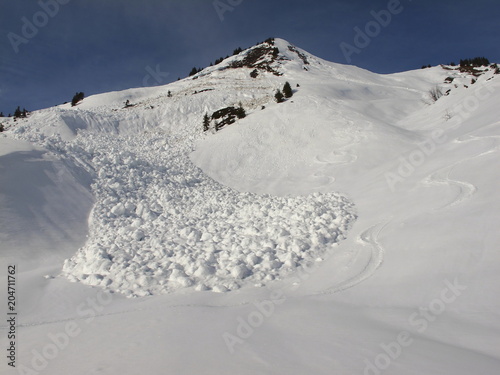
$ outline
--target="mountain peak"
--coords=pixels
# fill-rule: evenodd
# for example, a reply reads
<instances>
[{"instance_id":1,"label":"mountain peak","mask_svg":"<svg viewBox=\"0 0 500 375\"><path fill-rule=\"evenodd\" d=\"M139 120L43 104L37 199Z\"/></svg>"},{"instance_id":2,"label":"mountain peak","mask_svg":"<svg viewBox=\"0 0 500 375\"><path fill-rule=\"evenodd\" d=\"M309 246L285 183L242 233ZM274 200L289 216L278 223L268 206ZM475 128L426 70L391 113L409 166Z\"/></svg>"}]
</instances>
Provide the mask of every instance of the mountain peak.
<instances>
[{"instance_id":1,"label":"mountain peak","mask_svg":"<svg viewBox=\"0 0 500 375\"><path fill-rule=\"evenodd\" d=\"M289 62L294 62L299 64L301 69L309 70L305 67L310 64L310 55L306 52L301 50L284 39L274 38L269 38L264 41L244 50L238 54L228 58L216 66L207 68L192 78L195 79L207 75L214 71L223 71L229 69L233 69L244 68L253 69L252 75L255 79L260 73L266 72L271 73L276 76L283 76L283 65Z\"/></svg>"}]
</instances>

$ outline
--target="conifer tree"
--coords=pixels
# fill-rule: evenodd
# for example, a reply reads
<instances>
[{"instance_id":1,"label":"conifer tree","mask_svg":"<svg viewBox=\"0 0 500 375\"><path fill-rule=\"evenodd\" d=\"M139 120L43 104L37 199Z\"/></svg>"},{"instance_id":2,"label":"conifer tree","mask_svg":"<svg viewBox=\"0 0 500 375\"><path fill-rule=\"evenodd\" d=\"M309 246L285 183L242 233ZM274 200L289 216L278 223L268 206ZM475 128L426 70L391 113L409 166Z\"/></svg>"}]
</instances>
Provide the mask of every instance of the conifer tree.
<instances>
[{"instance_id":1,"label":"conifer tree","mask_svg":"<svg viewBox=\"0 0 500 375\"><path fill-rule=\"evenodd\" d=\"M84 93L82 92L77 92L72 99L71 104L73 106L77 105L76 104L84 99Z\"/></svg>"},{"instance_id":2,"label":"conifer tree","mask_svg":"<svg viewBox=\"0 0 500 375\"><path fill-rule=\"evenodd\" d=\"M20 118L22 115L22 113L19 106L18 106L15 111L14 114L14 118Z\"/></svg>"},{"instance_id":3,"label":"conifer tree","mask_svg":"<svg viewBox=\"0 0 500 375\"><path fill-rule=\"evenodd\" d=\"M246 117L246 112L241 103L239 103L239 107L237 108L235 112L238 119L241 119Z\"/></svg>"},{"instance_id":4,"label":"conifer tree","mask_svg":"<svg viewBox=\"0 0 500 375\"><path fill-rule=\"evenodd\" d=\"M198 69L195 67L193 67L189 74L189 76L192 76L198 73Z\"/></svg>"},{"instance_id":5,"label":"conifer tree","mask_svg":"<svg viewBox=\"0 0 500 375\"><path fill-rule=\"evenodd\" d=\"M279 89L276 91L275 98L278 103L282 103L284 100L284 96L282 92Z\"/></svg>"},{"instance_id":6,"label":"conifer tree","mask_svg":"<svg viewBox=\"0 0 500 375\"><path fill-rule=\"evenodd\" d=\"M205 114L203 120L203 128L205 132L209 130L210 128L210 119L208 115L209 114Z\"/></svg>"},{"instance_id":7,"label":"conifer tree","mask_svg":"<svg viewBox=\"0 0 500 375\"><path fill-rule=\"evenodd\" d=\"M286 99L287 98L291 98L293 95L293 91L289 83L290 82L286 82L283 88L283 93Z\"/></svg>"}]
</instances>

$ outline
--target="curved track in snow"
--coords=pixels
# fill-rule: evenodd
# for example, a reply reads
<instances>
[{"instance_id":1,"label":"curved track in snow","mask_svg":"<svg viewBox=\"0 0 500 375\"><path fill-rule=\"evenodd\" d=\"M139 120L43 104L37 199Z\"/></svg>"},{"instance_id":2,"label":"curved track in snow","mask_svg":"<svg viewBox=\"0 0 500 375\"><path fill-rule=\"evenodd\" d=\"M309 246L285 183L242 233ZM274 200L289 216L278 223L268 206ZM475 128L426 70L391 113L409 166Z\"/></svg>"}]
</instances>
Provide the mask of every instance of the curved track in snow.
<instances>
[{"instance_id":1,"label":"curved track in snow","mask_svg":"<svg viewBox=\"0 0 500 375\"><path fill-rule=\"evenodd\" d=\"M442 206L433 208L432 211L440 211L460 204L468 200L477 192L478 188L473 184L469 182L451 178L450 176L456 167L461 164L472 160L499 151L500 147L498 140L500 136L479 136L467 134L452 141L456 143L460 143L489 140L493 140L492 146L485 151L471 157L465 158L428 175L423 179L419 181L420 184L427 185L443 185L451 187L458 188L459 194L451 201ZM384 259L384 248L379 244L378 238L382 230L391 223L394 219L383 221L366 229L358 236L357 241L362 247L357 249L356 253L352 258L349 266L356 262L356 260L362 257L361 251L370 251L369 259L363 269L359 273L336 285L315 294L330 294L338 292L354 287L370 277L377 271L382 264Z\"/></svg>"},{"instance_id":2,"label":"curved track in snow","mask_svg":"<svg viewBox=\"0 0 500 375\"><path fill-rule=\"evenodd\" d=\"M438 185L453 186L458 188L459 194L452 201L447 203L443 206L437 207L432 210L436 211L440 210L457 205L470 198L477 191L477 187L469 182L457 180L450 178L450 175L457 164L462 163L460 162L458 163L441 169L429 175L420 182L421 184L428 185Z\"/></svg>"},{"instance_id":3,"label":"curved track in snow","mask_svg":"<svg viewBox=\"0 0 500 375\"><path fill-rule=\"evenodd\" d=\"M330 294L339 292L353 287L359 284L373 275L382 264L384 259L384 248L379 244L378 238L381 232L391 221L389 220L370 227L361 233L356 240L360 247L358 248L355 256L351 263L361 256L361 252L369 252L369 258L361 271L357 274L327 289L315 294Z\"/></svg>"},{"instance_id":4,"label":"curved track in snow","mask_svg":"<svg viewBox=\"0 0 500 375\"><path fill-rule=\"evenodd\" d=\"M471 198L477 191L477 187L469 182L451 178L450 175L457 166L461 164L497 151L500 149L497 140L500 136L478 136L467 134L456 139L452 142L459 143L464 143L487 140L493 140L492 146L488 150L471 157L465 158L439 170L429 175L419 182L422 184L427 185L438 185L453 186L458 188L459 194L454 199L443 206L435 208L434 211L435 211L455 206Z\"/></svg>"}]
</instances>

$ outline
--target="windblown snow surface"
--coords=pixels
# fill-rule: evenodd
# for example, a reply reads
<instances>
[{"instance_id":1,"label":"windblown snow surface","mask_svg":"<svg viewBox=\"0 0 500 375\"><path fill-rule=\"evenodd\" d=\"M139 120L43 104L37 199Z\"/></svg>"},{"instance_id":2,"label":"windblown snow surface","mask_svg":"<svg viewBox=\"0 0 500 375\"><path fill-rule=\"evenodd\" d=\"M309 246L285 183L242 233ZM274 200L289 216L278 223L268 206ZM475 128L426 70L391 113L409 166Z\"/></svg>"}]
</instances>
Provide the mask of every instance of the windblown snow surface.
<instances>
[{"instance_id":1,"label":"windblown snow surface","mask_svg":"<svg viewBox=\"0 0 500 375\"><path fill-rule=\"evenodd\" d=\"M0 134L0 180L2 269L16 263L19 301L17 369L1 368L12 374L305 374L497 374L500 367L499 272L499 132L498 107L500 77L493 67L478 68L476 75L447 66L382 76L355 67L329 63L277 38L273 44L263 43L187 79L159 87L134 89L89 97L75 107L65 105L34 112L26 119L4 121L8 131ZM248 115L218 132L202 132L202 117L223 108L242 104ZM295 95L279 105L274 99L274 92L290 81ZM437 86L444 95L435 102L428 95Z\"/></svg>"}]
</instances>

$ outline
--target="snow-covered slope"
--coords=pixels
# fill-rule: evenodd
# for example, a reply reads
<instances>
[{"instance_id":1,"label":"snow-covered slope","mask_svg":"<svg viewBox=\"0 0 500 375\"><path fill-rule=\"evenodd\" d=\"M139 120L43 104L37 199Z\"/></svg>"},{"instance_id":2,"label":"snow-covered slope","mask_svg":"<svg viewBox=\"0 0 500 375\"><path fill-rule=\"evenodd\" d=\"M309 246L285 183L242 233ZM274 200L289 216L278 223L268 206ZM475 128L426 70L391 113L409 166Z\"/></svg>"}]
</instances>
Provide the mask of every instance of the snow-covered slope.
<instances>
[{"instance_id":1,"label":"snow-covered slope","mask_svg":"<svg viewBox=\"0 0 500 375\"><path fill-rule=\"evenodd\" d=\"M76 107L65 105L33 113L28 119L8 122L1 139L2 263L18 263L23 297L20 333L24 343L18 354L19 364L52 374L119 374L154 373L281 374L324 373L353 374L495 374L500 365L498 301L499 238L498 115L500 76L486 66L478 77L454 67L438 67L383 76L319 59L279 38L256 46L184 80L163 87L134 89L88 97ZM223 108L242 105L248 115L217 132L203 132L202 117ZM67 321L76 323L81 332L43 366L35 352L42 353L55 333L64 332ZM288 81L294 90L293 97L278 105L273 94ZM428 94L437 87L445 95L434 102Z\"/></svg>"}]
</instances>

